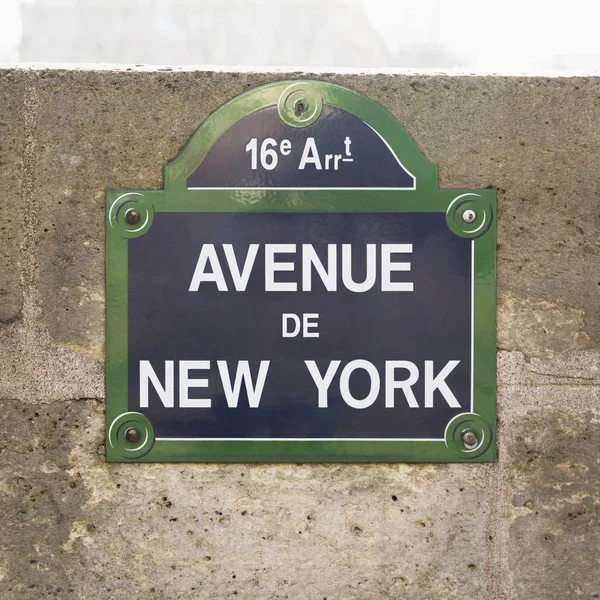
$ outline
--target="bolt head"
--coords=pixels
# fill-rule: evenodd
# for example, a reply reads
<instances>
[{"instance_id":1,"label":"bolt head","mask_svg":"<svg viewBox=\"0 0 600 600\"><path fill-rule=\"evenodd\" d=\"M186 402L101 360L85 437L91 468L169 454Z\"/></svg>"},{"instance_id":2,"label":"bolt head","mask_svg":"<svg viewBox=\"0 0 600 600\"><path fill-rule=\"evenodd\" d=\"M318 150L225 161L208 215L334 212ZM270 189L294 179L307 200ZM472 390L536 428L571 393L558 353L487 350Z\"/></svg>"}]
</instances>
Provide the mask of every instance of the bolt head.
<instances>
[{"instance_id":1,"label":"bolt head","mask_svg":"<svg viewBox=\"0 0 600 600\"><path fill-rule=\"evenodd\" d=\"M472 209L468 209L463 212L462 216L463 220L467 223L472 223L476 220L477 216L476 212Z\"/></svg>"},{"instance_id":2,"label":"bolt head","mask_svg":"<svg viewBox=\"0 0 600 600\"><path fill-rule=\"evenodd\" d=\"M129 428L125 433L125 437L128 442L130 443L134 443L138 442L140 438L140 434L138 430L134 428Z\"/></svg>"},{"instance_id":3,"label":"bolt head","mask_svg":"<svg viewBox=\"0 0 600 600\"><path fill-rule=\"evenodd\" d=\"M477 435L471 431L467 431L462 434L462 441L465 448L469 449L473 449L477 447L478 441Z\"/></svg>"},{"instance_id":4,"label":"bolt head","mask_svg":"<svg viewBox=\"0 0 600 600\"><path fill-rule=\"evenodd\" d=\"M134 210L129 210L126 214L126 220L128 224L133 225L137 224L140 220L140 216L138 212Z\"/></svg>"}]
</instances>

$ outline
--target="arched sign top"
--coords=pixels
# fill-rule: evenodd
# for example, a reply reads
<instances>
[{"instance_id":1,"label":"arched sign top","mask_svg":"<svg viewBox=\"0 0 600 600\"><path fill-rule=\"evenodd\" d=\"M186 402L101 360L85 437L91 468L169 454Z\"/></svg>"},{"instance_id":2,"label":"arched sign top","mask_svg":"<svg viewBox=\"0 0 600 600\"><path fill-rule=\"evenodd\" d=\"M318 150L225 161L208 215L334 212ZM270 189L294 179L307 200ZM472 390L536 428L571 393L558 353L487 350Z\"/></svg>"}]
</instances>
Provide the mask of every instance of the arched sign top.
<instances>
[{"instance_id":1,"label":"arched sign top","mask_svg":"<svg viewBox=\"0 0 600 600\"><path fill-rule=\"evenodd\" d=\"M346 111L326 105L315 122L304 128L295 128L284 121L275 106L262 109L240 120L225 132L210 149L198 167L187 179L187 189L382 189L415 190L417 180L402 163L381 135L370 126ZM240 139L249 141L246 145L240 145Z\"/></svg>"},{"instance_id":2,"label":"arched sign top","mask_svg":"<svg viewBox=\"0 0 600 600\"><path fill-rule=\"evenodd\" d=\"M358 93L334 84L317 81L285 81L256 88L233 99L210 116L193 135L179 157L165 167L165 186L189 190L227 189L270 190L347 189L413 191L437 186L437 167L421 154L408 134L392 115L375 102Z\"/></svg>"}]
</instances>

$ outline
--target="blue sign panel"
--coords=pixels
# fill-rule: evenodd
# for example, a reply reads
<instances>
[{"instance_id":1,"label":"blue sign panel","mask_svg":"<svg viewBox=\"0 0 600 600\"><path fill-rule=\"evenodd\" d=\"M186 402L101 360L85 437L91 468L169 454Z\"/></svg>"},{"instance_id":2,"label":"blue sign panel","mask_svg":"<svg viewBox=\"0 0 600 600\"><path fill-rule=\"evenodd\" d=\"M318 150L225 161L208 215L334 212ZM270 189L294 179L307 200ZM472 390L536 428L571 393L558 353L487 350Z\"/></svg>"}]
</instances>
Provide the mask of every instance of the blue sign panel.
<instances>
[{"instance_id":1,"label":"blue sign panel","mask_svg":"<svg viewBox=\"0 0 600 600\"><path fill-rule=\"evenodd\" d=\"M156 438L285 439L443 439L446 425L456 415L470 411L472 242L454 235L447 227L444 215L409 213L335 213L331 214L253 213L158 214L148 234L129 242L129 309L133 317L129 327L129 409L145 414L154 425Z\"/></svg>"}]
</instances>

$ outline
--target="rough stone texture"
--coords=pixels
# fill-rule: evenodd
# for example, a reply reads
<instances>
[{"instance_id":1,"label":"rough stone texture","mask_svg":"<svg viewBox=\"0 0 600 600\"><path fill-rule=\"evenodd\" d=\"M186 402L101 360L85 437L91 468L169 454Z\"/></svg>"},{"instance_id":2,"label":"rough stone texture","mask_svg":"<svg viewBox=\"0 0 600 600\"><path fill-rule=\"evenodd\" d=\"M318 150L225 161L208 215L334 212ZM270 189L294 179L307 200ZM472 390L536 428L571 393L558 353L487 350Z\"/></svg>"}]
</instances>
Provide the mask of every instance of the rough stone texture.
<instances>
[{"instance_id":1,"label":"rough stone texture","mask_svg":"<svg viewBox=\"0 0 600 600\"><path fill-rule=\"evenodd\" d=\"M516 386L504 389L500 396L501 410L501 451L506 455L498 467L504 493L497 501L500 520L507 545L503 557L510 582L511 598L527 598L533 600L552 598L600 598L600 502L600 389L593 385L557 385L540 387Z\"/></svg>"},{"instance_id":2,"label":"rough stone texture","mask_svg":"<svg viewBox=\"0 0 600 600\"><path fill-rule=\"evenodd\" d=\"M424 466L364 466L128 465L103 464L103 410L100 401L65 401L39 407L6 400L1 405L0 511L11 534L0 543L4 562L0 567L0 597L33 598L49 596L87 598L257 598L405 598L476 597L483 593L486 538L485 478L473 476L466 465Z\"/></svg>"},{"instance_id":3,"label":"rough stone texture","mask_svg":"<svg viewBox=\"0 0 600 600\"><path fill-rule=\"evenodd\" d=\"M526 78L367 74L241 73L188 71L108 71L0 70L0 174L2 219L16 219L16 225L0 234L1 276L0 323L0 527L0 598L132 598L381 599L497 599L599 597L600 423L600 224L598 170L600 151L600 78ZM441 188L498 188L498 302L499 462L493 465L228 465L106 465L103 460L103 249L104 189L161 188L164 163L176 157L197 126L226 100L260 83L299 76L321 78L352 88L380 102L401 121L425 155L439 166Z\"/></svg>"},{"instance_id":4,"label":"rough stone texture","mask_svg":"<svg viewBox=\"0 0 600 600\"><path fill-rule=\"evenodd\" d=\"M19 316L22 306L22 294L19 268L21 247L23 242L23 229L24 215L20 201L22 178L22 165L25 141L24 134L24 89L22 76L14 71L0 71L0 188L2 192L0 199L0 323L7 323L13 321Z\"/></svg>"}]
</instances>

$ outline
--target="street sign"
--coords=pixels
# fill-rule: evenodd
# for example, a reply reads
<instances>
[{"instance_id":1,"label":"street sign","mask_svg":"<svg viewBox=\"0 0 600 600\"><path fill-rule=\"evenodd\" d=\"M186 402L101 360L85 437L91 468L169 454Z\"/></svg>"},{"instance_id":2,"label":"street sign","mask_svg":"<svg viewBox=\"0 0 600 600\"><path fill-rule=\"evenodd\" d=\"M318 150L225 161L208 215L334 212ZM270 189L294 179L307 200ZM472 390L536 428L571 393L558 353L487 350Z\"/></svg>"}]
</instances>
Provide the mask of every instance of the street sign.
<instances>
[{"instance_id":1,"label":"street sign","mask_svg":"<svg viewBox=\"0 0 600 600\"><path fill-rule=\"evenodd\" d=\"M336 85L315 81L287 81L255 88L228 102L199 127L177 159L165 166L164 190L106 191L106 394L106 460L145 462L482 462L495 460L495 190L438 190L436 165L426 159L393 116L369 98Z\"/></svg>"}]
</instances>

